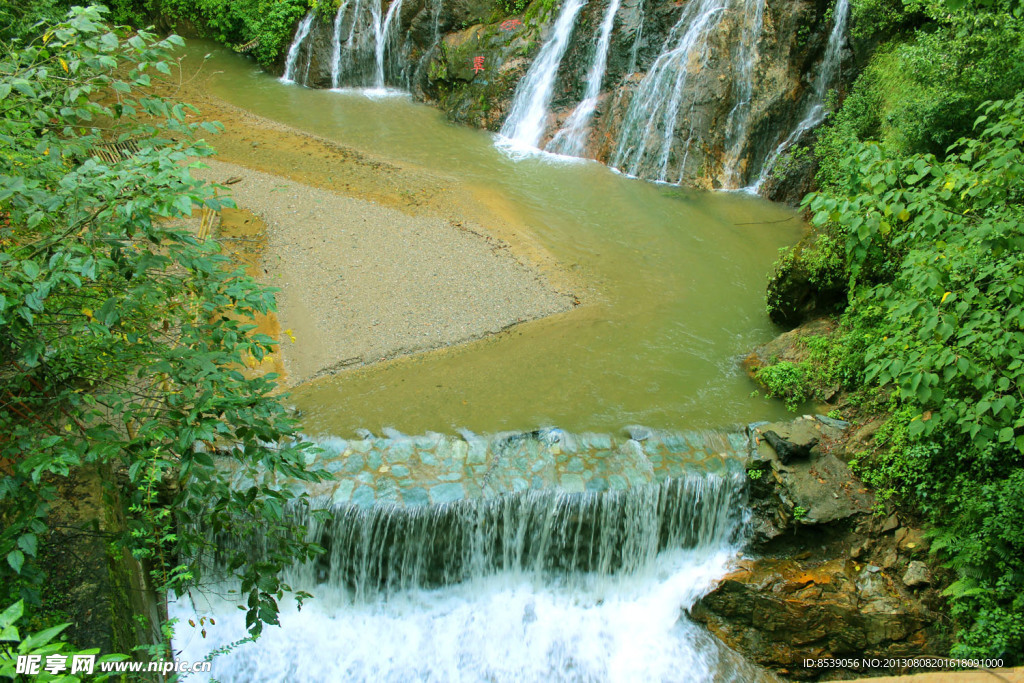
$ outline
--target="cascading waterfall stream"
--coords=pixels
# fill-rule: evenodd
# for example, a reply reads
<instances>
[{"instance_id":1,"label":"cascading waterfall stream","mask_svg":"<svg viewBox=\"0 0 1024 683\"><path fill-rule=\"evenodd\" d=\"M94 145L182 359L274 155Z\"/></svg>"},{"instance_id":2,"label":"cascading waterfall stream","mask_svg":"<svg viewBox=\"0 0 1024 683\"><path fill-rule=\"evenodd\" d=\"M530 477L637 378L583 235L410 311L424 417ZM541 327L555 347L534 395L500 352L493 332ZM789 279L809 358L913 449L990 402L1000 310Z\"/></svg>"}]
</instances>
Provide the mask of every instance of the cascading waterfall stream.
<instances>
[{"instance_id":1,"label":"cascading waterfall stream","mask_svg":"<svg viewBox=\"0 0 1024 683\"><path fill-rule=\"evenodd\" d=\"M607 60L615 18L620 5L620 0L610 0L602 23L593 61L587 74L587 84L584 97L571 114L564 127L556 133L546 148L550 152L571 156L583 156L586 138L591 119L596 109L607 64Z\"/></svg>"},{"instance_id":2,"label":"cascading waterfall stream","mask_svg":"<svg viewBox=\"0 0 1024 683\"><path fill-rule=\"evenodd\" d=\"M755 193L759 192L780 158L790 147L798 142L805 133L819 125L825 118L828 112L825 107L825 100L828 89L836 82L841 64L841 53L846 38L849 10L849 0L837 0L834 10L834 24L830 33L826 51L813 85L811 96L807 99L806 113L790 134L771 153L766 159L756 182L748 189Z\"/></svg>"},{"instance_id":3,"label":"cascading waterfall stream","mask_svg":"<svg viewBox=\"0 0 1024 683\"><path fill-rule=\"evenodd\" d=\"M673 27L659 56L631 100L620 134L617 148L610 162L611 166L629 175L667 182L680 182L685 171L686 155L692 140L692 133L687 137L682 154L673 153L676 131L684 112L693 108L692 89L687 88L689 75L699 72L708 60L707 38L721 20L726 10L726 0L695 0L687 4L680 19Z\"/></svg>"},{"instance_id":4,"label":"cascading waterfall stream","mask_svg":"<svg viewBox=\"0 0 1024 683\"><path fill-rule=\"evenodd\" d=\"M380 7L376 2L372 2L374 22L376 71L375 76L375 88L381 90L385 89L385 54L389 48L389 44L392 33L392 24L394 17L400 13L403 0L392 0L383 21L381 20Z\"/></svg>"},{"instance_id":5,"label":"cascading waterfall stream","mask_svg":"<svg viewBox=\"0 0 1024 683\"><path fill-rule=\"evenodd\" d=\"M344 481L369 482L378 490L376 505L358 501L354 494L338 502L337 492L314 498L314 507L331 511L327 518L294 512L294 518L326 552L315 562L290 568L283 580L294 588L318 596L299 612L284 604L279 629L256 645L244 645L218 659L213 674L222 681L277 680L490 680L494 681L609 680L757 681L759 674L682 616L726 568L739 546L745 522L745 473L740 456L747 442L741 435L665 434L638 429L631 440L544 430L488 437L392 436L349 441L325 440L324 466ZM245 636L245 616L226 598L236 586L226 581L207 593L197 591L169 607L182 625L202 614L216 618L202 639L180 628L174 642L184 658L198 659ZM481 494L440 503L381 503L381 490L428 488L450 487L457 472L468 494L472 476ZM215 538L221 547L239 543L258 557L263 538ZM563 485L584 479L604 485L570 492ZM516 482L532 473L542 477L524 490Z\"/></svg>"},{"instance_id":6,"label":"cascading waterfall stream","mask_svg":"<svg viewBox=\"0 0 1024 683\"><path fill-rule=\"evenodd\" d=\"M315 17L315 13L311 11L303 19L299 25L292 43L289 48L286 59L286 64L284 73L282 77L282 81L288 83L295 83L295 69L302 45L309 34L313 21Z\"/></svg>"},{"instance_id":7,"label":"cascading waterfall stream","mask_svg":"<svg viewBox=\"0 0 1024 683\"><path fill-rule=\"evenodd\" d=\"M550 39L545 43L525 76L517 87L515 99L508 117L501 129L500 135L515 148L537 148L543 135L550 102L560 64L572 36L577 16L588 0L566 0L556 21Z\"/></svg>"},{"instance_id":8,"label":"cascading waterfall stream","mask_svg":"<svg viewBox=\"0 0 1024 683\"><path fill-rule=\"evenodd\" d=\"M341 38L342 25L346 10L350 0L344 0L340 5L336 14L333 25L332 41L331 82L331 87L335 89L339 87L340 68L342 43Z\"/></svg>"},{"instance_id":9,"label":"cascading waterfall stream","mask_svg":"<svg viewBox=\"0 0 1024 683\"><path fill-rule=\"evenodd\" d=\"M644 36L644 28L646 21L646 12L645 14L643 3L639 3L637 8L638 18L636 31L633 37L632 44L630 51L630 57L627 72L630 76L636 72L638 64L639 52Z\"/></svg>"},{"instance_id":10,"label":"cascading waterfall stream","mask_svg":"<svg viewBox=\"0 0 1024 683\"><path fill-rule=\"evenodd\" d=\"M754 71L759 55L757 45L761 37L766 0L745 0L743 4L744 16L753 17L744 24L741 45L736 57L735 79L737 91L737 101L730 113L726 125L726 156L723 175L726 185L730 187L739 187L743 184L744 148L749 136L749 128L754 92Z\"/></svg>"},{"instance_id":11,"label":"cascading waterfall stream","mask_svg":"<svg viewBox=\"0 0 1024 683\"><path fill-rule=\"evenodd\" d=\"M393 0L385 11L379 2L364 2L360 0L343 0L334 17L331 28L331 51L329 57L331 87L336 89L344 86L367 87L380 91L387 89L389 66L397 61L395 42L399 32L397 20L401 13L403 0ZM311 12L301 21L288 51L283 81L290 83L300 81L305 85L309 85L309 72L313 61L312 42L309 38L316 15ZM304 76L298 79L298 64L304 47L307 51ZM435 33L439 30L440 5L434 11Z\"/></svg>"}]
</instances>

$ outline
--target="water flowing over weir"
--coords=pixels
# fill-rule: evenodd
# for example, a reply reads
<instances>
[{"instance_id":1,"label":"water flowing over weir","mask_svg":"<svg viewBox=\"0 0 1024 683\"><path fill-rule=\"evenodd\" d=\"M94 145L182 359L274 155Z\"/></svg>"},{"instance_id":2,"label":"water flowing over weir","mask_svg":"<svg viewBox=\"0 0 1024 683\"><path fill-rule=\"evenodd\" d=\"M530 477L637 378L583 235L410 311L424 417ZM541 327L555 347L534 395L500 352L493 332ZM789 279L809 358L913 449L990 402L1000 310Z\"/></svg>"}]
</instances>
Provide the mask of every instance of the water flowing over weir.
<instances>
[{"instance_id":1,"label":"water flowing over weir","mask_svg":"<svg viewBox=\"0 0 1024 683\"><path fill-rule=\"evenodd\" d=\"M244 646L221 660L215 673L220 680L674 680L757 680L759 675L681 615L723 571L739 546L744 522L744 436L707 433L675 434L635 430L631 439L543 430L482 437L406 436L324 441L323 465L340 475L332 493L320 493L316 504L331 511L327 522L301 518L310 538L328 550L317 562L292 568L284 581L318 596L299 614L285 609L282 632L270 631L256 647ZM183 623L198 613L216 617L207 639L177 638L183 656L195 658L244 635L244 615L227 602L198 593L170 607ZM261 539L223 539L223 543L244 542L258 555ZM438 488L451 485L457 473L464 488L458 494ZM374 489L377 501L357 495L363 487Z\"/></svg>"}]
</instances>

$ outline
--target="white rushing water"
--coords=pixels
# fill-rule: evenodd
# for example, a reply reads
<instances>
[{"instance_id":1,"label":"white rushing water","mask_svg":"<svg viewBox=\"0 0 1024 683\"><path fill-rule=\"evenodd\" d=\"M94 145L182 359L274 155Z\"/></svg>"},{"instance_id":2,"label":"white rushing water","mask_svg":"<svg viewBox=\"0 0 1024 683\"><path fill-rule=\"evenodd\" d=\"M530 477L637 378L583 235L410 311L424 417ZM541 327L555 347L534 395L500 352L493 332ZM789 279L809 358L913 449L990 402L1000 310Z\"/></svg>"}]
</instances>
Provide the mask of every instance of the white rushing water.
<instances>
[{"instance_id":1,"label":"white rushing water","mask_svg":"<svg viewBox=\"0 0 1024 683\"><path fill-rule=\"evenodd\" d=\"M519 83L510 113L499 133L514 148L537 148L542 138L548 114L548 110L560 64L572 36L577 16L588 0L566 0L554 25L551 36L541 49L526 75Z\"/></svg>"},{"instance_id":2,"label":"white rushing water","mask_svg":"<svg viewBox=\"0 0 1024 683\"><path fill-rule=\"evenodd\" d=\"M396 48L399 32L398 21L404 0L393 0L385 11L379 1L342 0L332 22L330 65L331 87L335 89L343 87L368 87L383 92L387 86L389 64L393 65L400 62ZM283 81L289 83L297 82L298 63L304 47L307 51L303 84L308 84L312 46L309 37L316 16L311 11L300 23L287 54ZM440 4L436 3L434 10L435 34L439 31Z\"/></svg>"},{"instance_id":3,"label":"white rushing water","mask_svg":"<svg viewBox=\"0 0 1024 683\"><path fill-rule=\"evenodd\" d=\"M742 539L745 475L738 457L723 471L691 474L622 490L576 494L539 490L431 506L335 505L326 521L307 514L296 519L327 552L315 562L291 568L284 577L287 584L317 596L299 611L290 602L282 603L281 628L268 627L258 642L229 647L246 636L245 614L230 597L235 583L225 582L170 603L170 616L179 620L174 642L177 658L197 660L218 649L232 650L216 658L211 673L187 679L203 681L471 681L755 681L761 675L695 625L684 613L732 563ZM260 548L261 538L221 538L218 544Z\"/></svg>"},{"instance_id":4,"label":"white rushing water","mask_svg":"<svg viewBox=\"0 0 1024 683\"><path fill-rule=\"evenodd\" d=\"M332 59L331 66L332 88L338 88L339 86L341 55L342 44L341 37L342 25L346 10L349 4L349 0L343 0L339 7L334 20L332 36Z\"/></svg>"},{"instance_id":5,"label":"white rushing water","mask_svg":"<svg viewBox=\"0 0 1024 683\"><path fill-rule=\"evenodd\" d=\"M394 17L399 15L403 0L392 0L392 1L382 22L380 8L377 2L372 2L374 22L375 48L375 59L376 69L374 86L378 89L385 89L385 54L389 51L393 33L398 31L392 31Z\"/></svg>"},{"instance_id":6,"label":"white rushing water","mask_svg":"<svg viewBox=\"0 0 1024 683\"><path fill-rule=\"evenodd\" d=\"M295 69L302 45L309 34L315 15L311 10L300 23L295 35L292 43L289 48L286 59L285 70L281 80L286 83L295 83Z\"/></svg>"},{"instance_id":7,"label":"white rushing water","mask_svg":"<svg viewBox=\"0 0 1024 683\"><path fill-rule=\"evenodd\" d=\"M280 629L269 627L262 638L214 660L211 674L187 679L234 682L441 681L547 682L552 681L755 681L757 675L681 614L723 573L732 554L723 550L708 555L684 550L665 553L644 573L626 577L600 578L570 588L522 574L506 572L435 590L413 590L375 602L352 604L340 593L322 590L298 613L291 604L284 606ZM170 604L170 617L179 619L175 645L183 659L199 660L212 650L245 637L244 612L215 596L195 596L194 606L185 600ZM187 623L198 614L215 615L216 626L206 625L206 639Z\"/></svg>"},{"instance_id":8,"label":"white rushing water","mask_svg":"<svg viewBox=\"0 0 1024 683\"><path fill-rule=\"evenodd\" d=\"M550 152L571 156L583 156L587 133L589 129L591 119L596 109L607 64L607 59L615 17L620 5L620 0L610 0L601 25L599 37L592 63L588 71L584 97L574 110L561 130L556 133L546 148Z\"/></svg>"},{"instance_id":9,"label":"white rushing water","mask_svg":"<svg viewBox=\"0 0 1024 683\"><path fill-rule=\"evenodd\" d=\"M708 37L722 19L726 10L726 0L694 0L686 5L679 20L673 27L658 58L648 72L631 101L619 135L619 143L609 165L629 175L665 182L679 183L685 170L686 158L692 139L692 131L687 137L682 152L675 150L676 130L681 120L694 106L694 89L688 87L688 80L705 66L710 55L707 43Z\"/></svg>"},{"instance_id":10,"label":"white rushing water","mask_svg":"<svg viewBox=\"0 0 1024 683\"><path fill-rule=\"evenodd\" d=\"M755 193L759 191L784 153L801 139L805 133L819 125L826 117L825 99L829 88L837 81L841 64L842 50L845 42L849 13L849 0L837 0L833 12L834 23L829 38L824 57L820 65L809 97L805 106L805 114L793 130L770 154L766 159L756 182L748 189Z\"/></svg>"},{"instance_id":11,"label":"white rushing water","mask_svg":"<svg viewBox=\"0 0 1024 683\"><path fill-rule=\"evenodd\" d=\"M741 43L734 59L734 81L737 93L736 102L728 117L726 125L726 157L723 170L724 182L727 187L740 187L744 181L745 146L749 137L754 85L755 67L759 57L758 44L761 38L766 0L743 0L743 14L748 19L744 22Z\"/></svg>"}]
</instances>

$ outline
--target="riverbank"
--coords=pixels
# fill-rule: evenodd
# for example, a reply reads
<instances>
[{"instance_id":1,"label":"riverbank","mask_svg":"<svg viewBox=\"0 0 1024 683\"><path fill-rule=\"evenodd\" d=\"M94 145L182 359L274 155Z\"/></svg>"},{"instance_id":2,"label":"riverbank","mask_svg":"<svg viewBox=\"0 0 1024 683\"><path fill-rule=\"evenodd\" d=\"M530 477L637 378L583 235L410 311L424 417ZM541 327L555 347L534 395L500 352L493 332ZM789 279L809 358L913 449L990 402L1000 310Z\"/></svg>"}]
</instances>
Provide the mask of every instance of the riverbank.
<instances>
[{"instance_id":1,"label":"riverbank","mask_svg":"<svg viewBox=\"0 0 1024 683\"><path fill-rule=\"evenodd\" d=\"M579 304L582 288L503 206L496 206L488 193L422 169L377 158L241 110L203 91L204 78L187 79L177 95L199 106L203 118L222 122L225 131L210 141L219 153L194 175L212 182L232 181L228 188L239 207L256 213L268 226L268 240L259 279L281 289L278 298L282 351L288 384L293 385L345 369L475 340L525 322L570 310Z\"/></svg>"}]
</instances>

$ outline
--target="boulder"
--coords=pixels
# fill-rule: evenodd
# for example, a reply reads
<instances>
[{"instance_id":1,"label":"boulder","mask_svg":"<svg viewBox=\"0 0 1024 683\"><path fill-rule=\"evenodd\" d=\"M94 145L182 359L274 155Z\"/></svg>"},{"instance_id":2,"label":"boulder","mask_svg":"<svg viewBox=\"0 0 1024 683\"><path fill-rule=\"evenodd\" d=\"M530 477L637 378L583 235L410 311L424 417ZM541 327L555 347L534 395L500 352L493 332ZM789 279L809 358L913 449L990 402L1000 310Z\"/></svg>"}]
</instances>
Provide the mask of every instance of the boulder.
<instances>
[{"instance_id":1,"label":"boulder","mask_svg":"<svg viewBox=\"0 0 1024 683\"><path fill-rule=\"evenodd\" d=\"M893 657L918 655L928 652L944 652L949 645L936 625L937 616L918 601L908 599L899 585L883 570L869 571L867 566L847 559L807 562L782 559L742 560L739 568L722 579L714 591L699 601L691 611L691 616L729 646L741 652L756 663L799 680L816 678L822 670L803 667L803 659ZM849 676L867 673L862 668L843 672ZM837 675L834 669L828 669L830 675Z\"/></svg>"},{"instance_id":2,"label":"boulder","mask_svg":"<svg viewBox=\"0 0 1024 683\"><path fill-rule=\"evenodd\" d=\"M930 585L931 581L929 571L927 565L920 561L913 561L909 563L907 570L902 578L904 584L909 588L915 588Z\"/></svg>"}]
</instances>

